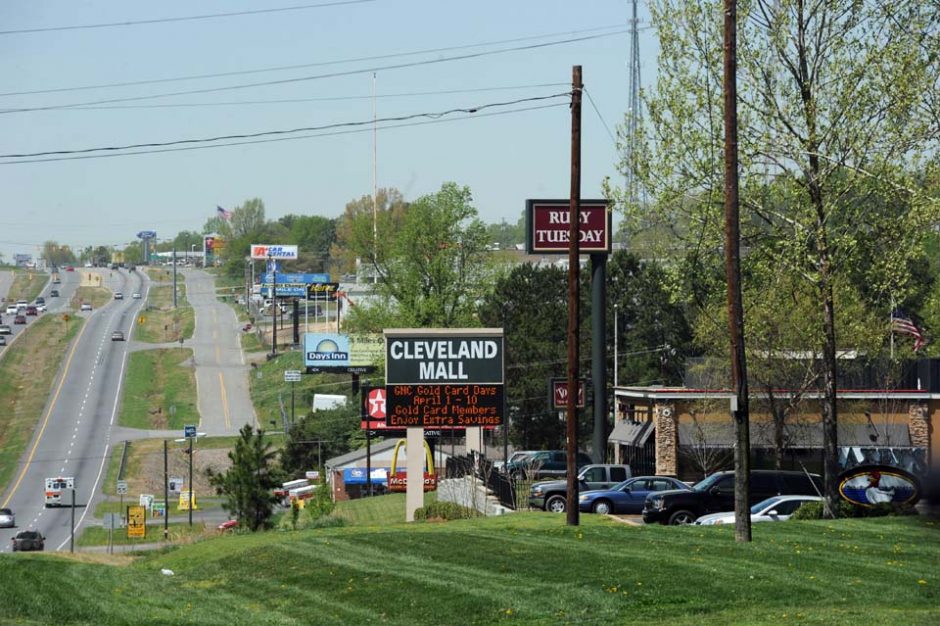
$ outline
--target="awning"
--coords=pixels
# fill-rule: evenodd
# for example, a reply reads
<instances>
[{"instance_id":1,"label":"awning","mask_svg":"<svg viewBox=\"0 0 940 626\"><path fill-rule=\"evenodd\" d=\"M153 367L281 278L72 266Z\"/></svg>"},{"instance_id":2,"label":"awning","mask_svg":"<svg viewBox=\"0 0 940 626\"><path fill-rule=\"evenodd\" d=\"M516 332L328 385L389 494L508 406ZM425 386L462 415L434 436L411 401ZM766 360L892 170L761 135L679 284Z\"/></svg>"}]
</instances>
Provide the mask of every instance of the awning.
<instances>
[{"instance_id":1,"label":"awning","mask_svg":"<svg viewBox=\"0 0 940 626\"><path fill-rule=\"evenodd\" d=\"M366 475L366 468L345 468L343 471L343 480L345 485L367 484ZM388 468L372 468L371 475L371 480L373 484L385 484L387 481Z\"/></svg>"},{"instance_id":2,"label":"awning","mask_svg":"<svg viewBox=\"0 0 940 626\"><path fill-rule=\"evenodd\" d=\"M624 420L615 424L614 428L608 438L609 442L613 443L638 447L643 447L654 430L653 423L650 421L639 422Z\"/></svg>"}]
</instances>

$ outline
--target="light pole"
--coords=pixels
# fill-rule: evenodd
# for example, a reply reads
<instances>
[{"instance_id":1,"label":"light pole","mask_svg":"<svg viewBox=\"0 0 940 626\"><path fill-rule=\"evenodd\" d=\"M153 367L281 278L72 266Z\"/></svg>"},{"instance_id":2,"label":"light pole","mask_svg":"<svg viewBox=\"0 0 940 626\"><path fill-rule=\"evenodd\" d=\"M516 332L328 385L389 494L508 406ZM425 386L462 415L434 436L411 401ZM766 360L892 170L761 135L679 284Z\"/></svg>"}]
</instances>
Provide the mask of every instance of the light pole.
<instances>
[{"instance_id":1,"label":"light pole","mask_svg":"<svg viewBox=\"0 0 940 626\"><path fill-rule=\"evenodd\" d=\"M618 369L619 371L618 352L619 337L618 326L618 304L614 303L614 308L614 380L614 387L618 387Z\"/></svg>"}]
</instances>

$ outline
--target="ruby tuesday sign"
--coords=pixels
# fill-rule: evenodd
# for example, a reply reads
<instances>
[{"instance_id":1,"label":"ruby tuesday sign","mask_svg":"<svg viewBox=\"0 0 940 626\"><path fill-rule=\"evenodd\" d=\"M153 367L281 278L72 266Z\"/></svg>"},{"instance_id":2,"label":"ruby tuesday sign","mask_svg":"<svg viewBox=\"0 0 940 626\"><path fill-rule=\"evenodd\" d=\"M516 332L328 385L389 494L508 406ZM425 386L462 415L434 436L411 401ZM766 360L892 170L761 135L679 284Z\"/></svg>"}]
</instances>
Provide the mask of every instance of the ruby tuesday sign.
<instances>
[{"instance_id":1,"label":"ruby tuesday sign","mask_svg":"<svg viewBox=\"0 0 940 626\"><path fill-rule=\"evenodd\" d=\"M568 200L526 200L527 250L528 254L547 253L563 254L568 252L570 221L570 204ZM611 217L606 200L582 200L579 205L578 218L579 246L581 253L610 253L611 245Z\"/></svg>"}]
</instances>

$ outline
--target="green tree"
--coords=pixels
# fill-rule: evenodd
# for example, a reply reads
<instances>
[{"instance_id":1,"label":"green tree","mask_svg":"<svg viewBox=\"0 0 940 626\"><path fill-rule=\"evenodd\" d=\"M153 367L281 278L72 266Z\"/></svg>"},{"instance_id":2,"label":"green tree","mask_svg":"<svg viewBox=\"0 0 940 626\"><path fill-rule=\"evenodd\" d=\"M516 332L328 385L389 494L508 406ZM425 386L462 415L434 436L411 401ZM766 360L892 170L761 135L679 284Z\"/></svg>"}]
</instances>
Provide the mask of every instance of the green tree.
<instances>
[{"instance_id":1,"label":"green tree","mask_svg":"<svg viewBox=\"0 0 940 626\"><path fill-rule=\"evenodd\" d=\"M500 249L512 249L519 244L524 244L526 239L525 228L525 212L523 211L518 220L513 224L507 223L504 218L498 223L487 225L487 239L490 245L496 246Z\"/></svg>"},{"instance_id":2,"label":"green tree","mask_svg":"<svg viewBox=\"0 0 940 626\"><path fill-rule=\"evenodd\" d=\"M298 215L288 214L277 221L289 231L290 241L299 246L299 260L292 264L292 269L299 271L330 272L330 249L336 237L335 221L325 217L313 215Z\"/></svg>"},{"instance_id":3,"label":"green tree","mask_svg":"<svg viewBox=\"0 0 940 626\"><path fill-rule=\"evenodd\" d=\"M822 355L824 467L827 500L836 511L838 462L836 387L838 346L850 348L857 338L837 335L836 293L862 262L880 258L866 268L868 279L882 296L902 301L911 290L907 265L911 255L918 255L927 227L937 221L937 202L924 195L912 174L937 148L938 126L935 95L940 74L940 14L933 5L917 1L755 0L738 4L738 79L742 241L752 251L744 256L744 265L764 263L774 272L785 272L806 283L815 305L817 348ZM636 206L625 206L632 221L655 219L660 225L689 224L684 250L706 267L722 252L722 3L718 0L651 0L649 9L660 34L661 53L656 87L645 97L650 130L633 163L624 163L656 201L650 212L640 216ZM891 197L901 198L898 211L879 211Z\"/></svg>"},{"instance_id":4,"label":"green tree","mask_svg":"<svg viewBox=\"0 0 940 626\"><path fill-rule=\"evenodd\" d=\"M46 260L47 264L54 266L58 266L76 263L76 257L73 251L66 245L60 244L54 240L48 240L43 244L42 251L42 257Z\"/></svg>"},{"instance_id":5,"label":"green tree","mask_svg":"<svg viewBox=\"0 0 940 626\"><path fill-rule=\"evenodd\" d=\"M281 483L272 462L277 453L272 448L270 443L265 442L263 431L259 429L255 432L251 425L245 425L239 432L239 437L234 448L228 455L232 462L232 466L222 474L209 472L211 484L216 488L217 494L224 497L223 508L239 521L239 525L254 531L271 527L271 519L277 499L272 490Z\"/></svg>"},{"instance_id":6,"label":"green tree","mask_svg":"<svg viewBox=\"0 0 940 626\"><path fill-rule=\"evenodd\" d=\"M280 464L285 473L292 476L300 475L305 471L320 467L323 461L329 458L343 454L360 447L364 442L357 402L351 401L345 406L308 413L290 428L286 442L280 453Z\"/></svg>"},{"instance_id":7,"label":"green tree","mask_svg":"<svg viewBox=\"0 0 940 626\"><path fill-rule=\"evenodd\" d=\"M341 273L358 272L359 264L366 263L374 275L373 265L387 257L387 251L391 243L397 236L407 205L399 191L393 188L382 188L377 191L375 204L371 196L363 196L346 204L343 215L336 221L335 241L332 245L331 256L339 264L338 269Z\"/></svg>"}]
</instances>

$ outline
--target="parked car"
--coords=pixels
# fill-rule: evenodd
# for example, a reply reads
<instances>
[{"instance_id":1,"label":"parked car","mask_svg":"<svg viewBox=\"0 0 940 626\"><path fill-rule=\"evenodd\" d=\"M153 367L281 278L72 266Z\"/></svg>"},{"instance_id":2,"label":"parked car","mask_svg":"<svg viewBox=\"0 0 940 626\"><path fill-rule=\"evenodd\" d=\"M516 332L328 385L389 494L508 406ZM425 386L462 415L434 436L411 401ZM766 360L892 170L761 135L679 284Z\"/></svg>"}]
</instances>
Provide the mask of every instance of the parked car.
<instances>
[{"instance_id":1,"label":"parked car","mask_svg":"<svg viewBox=\"0 0 940 626\"><path fill-rule=\"evenodd\" d=\"M12 334L12 330L10 326L5 324L0 324L0 335L7 335Z\"/></svg>"},{"instance_id":2,"label":"parked car","mask_svg":"<svg viewBox=\"0 0 940 626\"><path fill-rule=\"evenodd\" d=\"M690 490L686 484L672 477L660 476L644 476L630 479L622 482L608 489L587 491L579 495L579 511L588 513L609 514L641 514L647 496L653 493L675 490Z\"/></svg>"},{"instance_id":3,"label":"parked car","mask_svg":"<svg viewBox=\"0 0 940 626\"><path fill-rule=\"evenodd\" d=\"M26 315L31 316L37 316L38 314L38 310L36 306L32 305L26 307Z\"/></svg>"},{"instance_id":4,"label":"parked car","mask_svg":"<svg viewBox=\"0 0 940 626\"><path fill-rule=\"evenodd\" d=\"M26 316L21 314L14 316L14 325L24 325L27 323Z\"/></svg>"},{"instance_id":5,"label":"parked car","mask_svg":"<svg viewBox=\"0 0 940 626\"><path fill-rule=\"evenodd\" d=\"M59 297L59 293L57 289L52 289L51 291L50 289L49 297L51 298L55 298Z\"/></svg>"},{"instance_id":6,"label":"parked car","mask_svg":"<svg viewBox=\"0 0 940 626\"><path fill-rule=\"evenodd\" d=\"M111 336L111 340L114 341L125 341L125 336L123 332L124 331L117 330L119 331L114 331Z\"/></svg>"},{"instance_id":7,"label":"parked car","mask_svg":"<svg viewBox=\"0 0 940 626\"><path fill-rule=\"evenodd\" d=\"M11 528L15 527L15 518L14 514L12 510L8 508L0 508L0 527L7 528Z\"/></svg>"},{"instance_id":8,"label":"parked car","mask_svg":"<svg viewBox=\"0 0 940 626\"><path fill-rule=\"evenodd\" d=\"M493 468L499 471L503 471L507 463L512 463L518 461L535 452L534 450L516 450L510 454L506 462L499 460L493 461Z\"/></svg>"},{"instance_id":9,"label":"parked car","mask_svg":"<svg viewBox=\"0 0 940 626\"><path fill-rule=\"evenodd\" d=\"M631 477L630 465L591 464L582 468L578 475L579 492L609 488ZM530 507L541 509L551 512L560 513L567 511L567 480L554 480L534 483L530 489L528 502Z\"/></svg>"},{"instance_id":10,"label":"parked car","mask_svg":"<svg viewBox=\"0 0 940 626\"><path fill-rule=\"evenodd\" d=\"M82 303L80 306L80 310L83 311L92 311L92 305L89 303Z\"/></svg>"},{"instance_id":11,"label":"parked car","mask_svg":"<svg viewBox=\"0 0 940 626\"><path fill-rule=\"evenodd\" d=\"M533 479L560 478L565 476L567 471L567 456L565 450L549 450L545 451L538 451L520 460L507 465L506 472L514 479ZM577 452L576 465L578 470L592 462L589 456L582 452Z\"/></svg>"},{"instance_id":12,"label":"parked car","mask_svg":"<svg viewBox=\"0 0 940 626\"><path fill-rule=\"evenodd\" d=\"M816 496L794 495L792 496L775 496L762 501L751 507L751 522L784 521L788 520L794 512L807 502L814 502L823 501L822 497ZM735 523L735 512L714 513L700 517L695 521L695 525L718 525Z\"/></svg>"},{"instance_id":13,"label":"parked car","mask_svg":"<svg viewBox=\"0 0 940 626\"><path fill-rule=\"evenodd\" d=\"M40 532L32 530L25 530L17 533L12 539L12 551L44 551L44 538Z\"/></svg>"},{"instance_id":14,"label":"parked car","mask_svg":"<svg viewBox=\"0 0 940 626\"><path fill-rule=\"evenodd\" d=\"M66 266L65 269L66 272L74 272L74 267L72 266Z\"/></svg>"},{"instance_id":15,"label":"parked car","mask_svg":"<svg viewBox=\"0 0 940 626\"><path fill-rule=\"evenodd\" d=\"M216 528L221 531L232 530L236 529L239 525L238 519L231 519L220 523Z\"/></svg>"},{"instance_id":16,"label":"parked car","mask_svg":"<svg viewBox=\"0 0 940 626\"><path fill-rule=\"evenodd\" d=\"M673 525L693 523L696 519L709 513L734 510L734 471L723 471L711 475L693 486L690 491L670 491L652 494L647 497L642 513L644 521L648 523L656 522ZM822 493L822 482L818 475L794 471L756 470L750 473L750 501L761 501L776 495L817 495Z\"/></svg>"},{"instance_id":17,"label":"parked car","mask_svg":"<svg viewBox=\"0 0 940 626\"><path fill-rule=\"evenodd\" d=\"M37 304L36 307L35 307L38 313L43 313L47 311L47 307L44 303L42 304Z\"/></svg>"}]
</instances>

